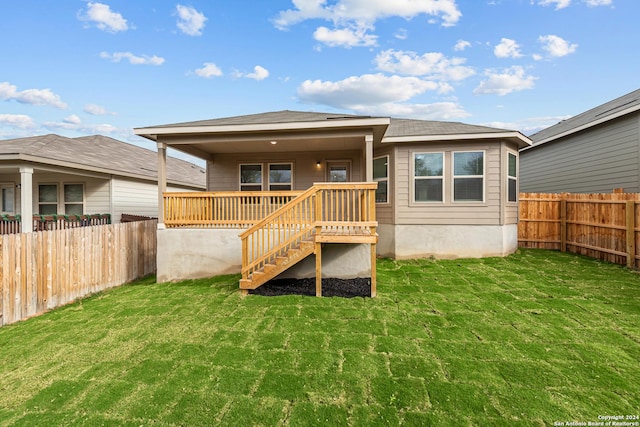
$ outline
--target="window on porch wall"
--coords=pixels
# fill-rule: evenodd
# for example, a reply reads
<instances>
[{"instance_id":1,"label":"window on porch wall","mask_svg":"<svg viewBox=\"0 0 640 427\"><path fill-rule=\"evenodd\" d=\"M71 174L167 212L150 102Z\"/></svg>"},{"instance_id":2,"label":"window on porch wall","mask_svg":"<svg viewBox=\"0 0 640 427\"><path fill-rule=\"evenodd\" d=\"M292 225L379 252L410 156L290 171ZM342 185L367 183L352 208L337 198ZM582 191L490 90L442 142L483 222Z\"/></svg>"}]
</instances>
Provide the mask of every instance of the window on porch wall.
<instances>
[{"instance_id":1,"label":"window on porch wall","mask_svg":"<svg viewBox=\"0 0 640 427\"><path fill-rule=\"evenodd\" d=\"M262 191L262 164L240 164L240 191Z\"/></svg>"},{"instance_id":2,"label":"window on porch wall","mask_svg":"<svg viewBox=\"0 0 640 427\"><path fill-rule=\"evenodd\" d=\"M288 191L292 190L292 163L285 163L283 164L269 164L269 191Z\"/></svg>"},{"instance_id":3,"label":"window on porch wall","mask_svg":"<svg viewBox=\"0 0 640 427\"><path fill-rule=\"evenodd\" d=\"M53 215L57 214L58 200L58 189L57 184L40 184L38 192L38 214L43 215Z\"/></svg>"},{"instance_id":4,"label":"window on porch wall","mask_svg":"<svg viewBox=\"0 0 640 427\"><path fill-rule=\"evenodd\" d=\"M8 184L1 184L1 201L2 205L1 208L3 214L13 214L15 207L15 185L12 183Z\"/></svg>"}]
</instances>

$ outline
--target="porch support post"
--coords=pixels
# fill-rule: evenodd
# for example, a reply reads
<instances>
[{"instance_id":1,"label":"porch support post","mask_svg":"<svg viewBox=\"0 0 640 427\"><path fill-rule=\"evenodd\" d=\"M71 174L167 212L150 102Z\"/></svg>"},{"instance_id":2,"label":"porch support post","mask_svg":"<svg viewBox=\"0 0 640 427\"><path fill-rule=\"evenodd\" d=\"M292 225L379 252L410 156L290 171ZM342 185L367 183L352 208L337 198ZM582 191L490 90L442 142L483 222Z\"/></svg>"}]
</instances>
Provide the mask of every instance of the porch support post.
<instances>
[{"instance_id":1,"label":"porch support post","mask_svg":"<svg viewBox=\"0 0 640 427\"><path fill-rule=\"evenodd\" d=\"M167 143L157 142L158 160L158 220L157 229L165 229L164 219L165 221L164 210L164 199L163 195L166 190L167 182L166 173L166 161Z\"/></svg>"},{"instance_id":2,"label":"porch support post","mask_svg":"<svg viewBox=\"0 0 640 427\"><path fill-rule=\"evenodd\" d=\"M373 134L369 134L365 136L365 182L373 182Z\"/></svg>"},{"instance_id":3,"label":"porch support post","mask_svg":"<svg viewBox=\"0 0 640 427\"><path fill-rule=\"evenodd\" d=\"M316 273L315 285L316 283L316 297L322 297L322 273L321 269L322 261L322 254L321 256L322 248L322 244L318 242L315 243L316 270L315 275Z\"/></svg>"},{"instance_id":4,"label":"porch support post","mask_svg":"<svg viewBox=\"0 0 640 427\"><path fill-rule=\"evenodd\" d=\"M33 232L33 168L29 167L19 167L20 175L20 188L21 210L21 233L28 233Z\"/></svg>"}]
</instances>

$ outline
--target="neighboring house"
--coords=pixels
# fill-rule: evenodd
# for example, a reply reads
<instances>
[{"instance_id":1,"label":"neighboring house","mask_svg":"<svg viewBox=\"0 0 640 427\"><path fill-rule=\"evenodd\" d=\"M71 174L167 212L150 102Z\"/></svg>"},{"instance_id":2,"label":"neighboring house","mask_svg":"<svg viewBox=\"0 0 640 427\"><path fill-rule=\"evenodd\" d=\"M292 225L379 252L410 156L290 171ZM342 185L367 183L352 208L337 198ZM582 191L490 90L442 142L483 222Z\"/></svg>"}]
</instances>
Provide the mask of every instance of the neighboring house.
<instances>
[{"instance_id":1,"label":"neighboring house","mask_svg":"<svg viewBox=\"0 0 640 427\"><path fill-rule=\"evenodd\" d=\"M529 139L516 131L457 123L309 112L281 111L267 113L133 129L136 134L157 142L161 160L168 146L207 160L207 191L215 192L211 200L199 203L210 208L180 210L188 203L165 194L166 206L173 206L171 212L159 213L158 281L242 271L246 281L253 262L247 254L254 250L251 242L245 242L261 218L272 213L268 206L281 204L271 192L302 192L309 200L309 207L284 216L265 226L267 230L279 229L283 221L305 219L308 213L316 223L315 243L369 243L379 255L398 259L417 257L477 257L509 254L517 249L518 187L518 150L530 144ZM364 251L350 259L342 252L335 258L322 256L322 262L337 267L362 265L369 269L371 260ZM270 245L275 238L267 232L257 242L258 247ZM368 191L375 191L375 199L371 198L372 216L368 216ZM298 224L288 231L295 234L303 227ZM238 233L246 246L243 257ZM254 218L247 209L264 213ZM326 277L344 272L321 272ZM200 220L190 220L196 211ZM369 233L380 236L373 241ZM352 241L344 236L353 233Z\"/></svg>"},{"instance_id":2,"label":"neighboring house","mask_svg":"<svg viewBox=\"0 0 640 427\"><path fill-rule=\"evenodd\" d=\"M640 192L640 89L544 129L530 137L535 145L521 149L521 172L520 177L521 191L556 193L561 192L584 193L608 193L617 188L623 188L625 192Z\"/></svg>"},{"instance_id":3,"label":"neighboring house","mask_svg":"<svg viewBox=\"0 0 640 427\"><path fill-rule=\"evenodd\" d=\"M156 217L158 212L157 173L158 153L107 137L98 135L76 138L71 138L51 134L0 141L0 184L2 195L2 214L9 215L20 214L24 219L36 214L46 215L59 214L110 214L113 222L119 222L122 214L129 214ZM173 158L167 158L167 182L171 191L201 191L205 189L205 170L191 163ZM23 221L23 231L30 231L30 221Z\"/></svg>"}]
</instances>

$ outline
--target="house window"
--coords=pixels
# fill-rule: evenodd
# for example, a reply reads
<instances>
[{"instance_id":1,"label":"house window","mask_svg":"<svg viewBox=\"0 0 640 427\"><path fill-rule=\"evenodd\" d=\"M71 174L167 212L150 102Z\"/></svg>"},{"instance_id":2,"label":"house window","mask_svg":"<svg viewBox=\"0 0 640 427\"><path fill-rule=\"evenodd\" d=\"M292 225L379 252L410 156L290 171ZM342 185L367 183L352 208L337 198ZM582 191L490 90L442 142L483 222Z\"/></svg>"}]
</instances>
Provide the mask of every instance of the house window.
<instances>
[{"instance_id":1,"label":"house window","mask_svg":"<svg viewBox=\"0 0 640 427\"><path fill-rule=\"evenodd\" d=\"M376 203L388 203L388 184L389 176L388 172L389 168L388 169L389 156L381 156L383 157L374 158L373 163L373 178L378 184L375 194Z\"/></svg>"},{"instance_id":2,"label":"house window","mask_svg":"<svg viewBox=\"0 0 640 427\"><path fill-rule=\"evenodd\" d=\"M52 215L57 214L58 200L58 186L55 184L40 184L38 192L38 213L42 215Z\"/></svg>"},{"instance_id":3,"label":"house window","mask_svg":"<svg viewBox=\"0 0 640 427\"><path fill-rule=\"evenodd\" d=\"M472 152L453 152L453 198L454 202L482 202L484 199L484 152L480 151Z\"/></svg>"},{"instance_id":4,"label":"house window","mask_svg":"<svg viewBox=\"0 0 640 427\"><path fill-rule=\"evenodd\" d=\"M444 165L444 153L414 153L413 171L414 173L414 202L443 202L443 189L444 181L443 177Z\"/></svg>"},{"instance_id":5,"label":"house window","mask_svg":"<svg viewBox=\"0 0 640 427\"><path fill-rule=\"evenodd\" d=\"M269 191L288 191L292 190L292 163L286 163L284 164L269 164Z\"/></svg>"},{"instance_id":6,"label":"house window","mask_svg":"<svg viewBox=\"0 0 640 427\"><path fill-rule=\"evenodd\" d=\"M240 164L240 191L262 191L262 164Z\"/></svg>"},{"instance_id":7,"label":"house window","mask_svg":"<svg viewBox=\"0 0 640 427\"><path fill-rule=\"evenodd\" d=\"M3 184L0 186L1 190L1 213L14 214L15 189L15 185L12 183L8 184Z\"/></svg>"},{"instance_id":8,"label":"house window","mask_svg":"<svg viewBox=\"0 0 640 427\"><path fill-rule=\"evenodd\" d=\"M517 156L512 153L508 153L508 175L507 179L508 183L508 202L517 202L518 193L517 188Z\"/></svg>"},{"instance_id":9,"label":"house window","mask_svg":"<svg viewBox=\"0 0 640 427\"><path fill-rule=\"evenodd\" d=\"M84 189L82 184L64 184L64 198L65 214L70 215L81 215L84 213L83 204L83 193Z\"/></svg>"}]
</instances>

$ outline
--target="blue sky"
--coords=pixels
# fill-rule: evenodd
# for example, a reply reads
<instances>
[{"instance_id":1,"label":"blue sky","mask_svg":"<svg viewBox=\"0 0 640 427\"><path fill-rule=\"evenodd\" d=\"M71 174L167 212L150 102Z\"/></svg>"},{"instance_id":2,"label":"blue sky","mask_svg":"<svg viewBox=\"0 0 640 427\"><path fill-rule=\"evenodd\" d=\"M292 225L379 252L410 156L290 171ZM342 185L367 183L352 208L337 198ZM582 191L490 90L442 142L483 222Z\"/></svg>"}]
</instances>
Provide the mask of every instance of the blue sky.
<instances>
[{"instance_id":1,"label":"blue sky","mask_svg":"<svg viewBox=\"0 0 640 427\"><path fill-rule=\"evenodd\" d=\"M191 1L131 0L3 0L0 7L0 139L54 133L71 137L101 134L155 149L151 143L133 135L131 128L281 110L322 111L463 122L515 129L529 134L622 95L640 87L640 26L640 0L197 0Z\"/></svg>"}]
</instances>

